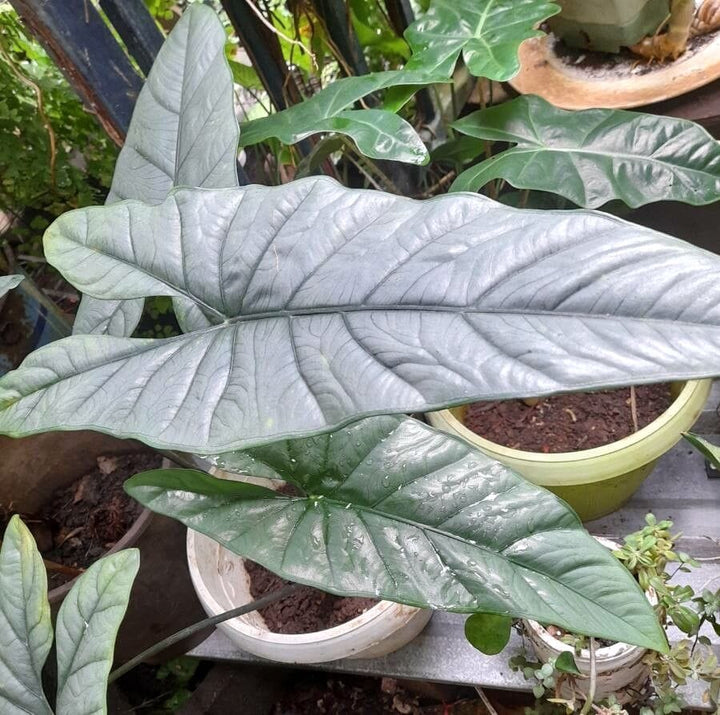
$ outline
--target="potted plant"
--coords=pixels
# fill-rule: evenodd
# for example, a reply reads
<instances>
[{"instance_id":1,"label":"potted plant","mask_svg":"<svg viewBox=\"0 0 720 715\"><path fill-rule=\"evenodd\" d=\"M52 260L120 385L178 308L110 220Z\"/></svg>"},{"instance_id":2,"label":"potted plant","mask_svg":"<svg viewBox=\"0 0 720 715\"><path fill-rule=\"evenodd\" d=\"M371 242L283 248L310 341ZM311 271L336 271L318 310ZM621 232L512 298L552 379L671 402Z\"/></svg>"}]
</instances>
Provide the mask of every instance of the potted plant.
<instances>
[{"instance_id":1,"label":"potted plant","mask_svg":"<svg viewBox=\"0 0 720 715\"><path fill-rule=\"evenodd\" d=\"M464 406L431 413L427 416L433 426L464 438L489 455L507 465L534 483L546 487L567 501L584 521L595 519L614 511L630 498L652 471L658 459L681 439L681 435L695 423L705 405L710 392L712 380L671 383L670 388L671 404L667 410L648 424L622 438L602 446L574 451L535 451L498 444L483 437L467 427L465 423L468 407ZM631 424L630 405L625 419ZM568 419L577 419L573 413Z\"/></svg>"},{"instance_id":2,"label":"potted plant","mask_svg":"<svg viewBox=\"0 0 720 715\"><path fill-rule=\"evenodd\" d=\"M578 699L588 706L642 704L645 714L678 712L685 706L677 690L677 685L685 685L689 679L702 680L706 685L705 701L716 709L720 703L720 670L709 640L702 632L705 625L716 629L720 615L720 591L707 588L696 594L690 585L670 584L672 576L679 571L687 572L701 565L675 547L680 534L671 534L672 522L657 520L649 513L643 528L625 537L623 546L602 540L608 548L615 547L614 554L628 569L643 587L654 606L659 622L666 628L675 626L685 637L673 645L669 653L661 655L621 643L596 644L591 640L544 627L534 621L524 621L523 628L537 660L529 661L523 656L513 659L511 665L535 683L533 690L536 696L575 709ZM667 566L675 565L673 575L667 573Z\"/></svg>"},{"instance_id":3,"label":"potted plant","mask_svg":"<svg viewBox=\"0 0 720 715\"><path fill-rule=\"evenodd\" d=\"M176 518L232 550L291 580L339 594L381 598L420 607L490 614L507 623L513 614L665 651L664 637L637 584L584 530L566 505L460 441L396 414L468 402L716 375L720 328L713 310L720 259L683 243L602 214L521 211L466 193L419 201L381 192L348 189L325 177L308 178L280 187L234 186L236 126L223 55L206 40L219 32L212 10L196 4L188 10L185 32L171 36L172 52L151 73L119 163L112 196L141 189L147 202L131 200L70 212L54 224L44 237L47 259L86 295L84 318L74 336L34 352L20 368L0 379L0 432L14 436L86 428L139 439L152 446L212 455L239 451L255 476L265 463L301 491L290 497L250 484L220 480L195 470L163 470L139 476L129 487L142 503ZM157 295L172 297L183 335L155 341L131 336L143 299ZM594 572L611 587L599 594L585 576ZM398 73L381 81L404 84L421 78ZM178 130L168 143L167 126Z\"/></svg>"},{"instance_id":4,"label":"potted plant","mask_svg":"<svg viewBox=\"0 0 720 715\"><path fill-rule=\"evenodd\" d=\"M603 0L599 1L577 0L559 0L561 12L548 20L548 25L553 32L570 46L596 51L617 53L622 48L634 45L647 36L654 36L667 21L670 5L675 4L664 0Z\"/></svg>"}]
</instances>

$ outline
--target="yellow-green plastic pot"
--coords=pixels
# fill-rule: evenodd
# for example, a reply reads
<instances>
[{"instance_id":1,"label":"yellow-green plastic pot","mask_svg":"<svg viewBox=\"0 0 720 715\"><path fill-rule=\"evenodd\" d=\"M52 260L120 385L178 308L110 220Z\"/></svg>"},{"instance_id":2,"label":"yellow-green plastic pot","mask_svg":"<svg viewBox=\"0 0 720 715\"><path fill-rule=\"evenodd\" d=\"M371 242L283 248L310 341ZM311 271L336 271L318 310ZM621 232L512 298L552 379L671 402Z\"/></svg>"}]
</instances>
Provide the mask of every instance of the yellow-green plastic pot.
<instances>
[{"instance_id":1,"label":"yellow-green plastic pot","mask_svg":"<svg viewBox=\"0 0 720 715\"><path fill-rule=\"evenodd\" d=\"M532 482L549 489L569 503L584 522L613 512L629 499L650 473L660 457L680 440L682 432L687 431L696 421L708 398L712 384L710 380L671 383L671 394L674 399L668 410L644 428L629 436L605 446L579 451L548 454L511 449L486 440L465 427L463 423L466 406L429 413L429 421L435 427L463 438L494 458L508 466Z\"/></svg>"}]
</instances>

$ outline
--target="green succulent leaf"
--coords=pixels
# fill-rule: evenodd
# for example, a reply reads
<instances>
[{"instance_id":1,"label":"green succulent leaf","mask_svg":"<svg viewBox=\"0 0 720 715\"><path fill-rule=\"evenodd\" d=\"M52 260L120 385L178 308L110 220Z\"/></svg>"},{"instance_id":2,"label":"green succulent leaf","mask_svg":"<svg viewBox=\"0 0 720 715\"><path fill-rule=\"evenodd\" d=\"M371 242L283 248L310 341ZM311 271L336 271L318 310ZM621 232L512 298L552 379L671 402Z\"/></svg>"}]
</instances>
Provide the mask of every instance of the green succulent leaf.
<instances>
[{"instance_id":1,"label":"green succulent leaf","mask_svg":"<svg viewBox=\"0 0 720 715\"><path fill-rule=\"evenodd\" d=\"M452 191L476 191L492 179L501 178L518 188L553 191L581 206L593 208L618 198L633 208L661 200L673 200L695 205L711 203L720 199L720 145L700 126L687 120L626 111L599 109L572 111L558 109L537 96L522 96L510 102L473 113L455 122L452 126L459 132L480 139L513 143L517 145L468 169L457 178L451 187Z\"/></svg>"},{"instance_id":2,"label":"green succulent leaf","mask_svg":"<svg viewBox=\"0 0 720 715\"><path fill-rule=\"evenodd\" d=\"M124 199L135 199L155 204L162 202L174 185L216 188L238 186L236 163L239 130L234 110L233 80L224 52L226 37L221 22L210 7L198 4L189 6L163 45L139 95L125 143L118 158L111 188L106 203L111 204ZM128 337L135 330L142 314L144 299L101 301L89 296L83 296L73 328L75 334L106 334ZM201 326L189 316L186 322L187 306L175 305L181 327L191 329Z\"/></svg>"},{"instance_id":3,"label":"green succulent leaf","mask_svg":"<svg viewBox=\"0 0 720 715\"><path fill-rule=\"evenodd\" d=\"M563 651L558 656L555 662L555 669L561 672L576 675L583 675L577 666L572 651Z\"/></svg>"},{"instance_id":4,"label":"green succulent leaf","mask_svg":"<svg viewBox=\"0 0 720 715\"><path fill-rule=\"evenodd\" d=\"M477 613L470 616L465 622L464 631L466 638L471 645L486 655L496 655L503 651L509 641L511 633L512 619L508 616L489 613Z\"/></svg>"},{"instance_id":5,"label":"green succulent leaf","mask_svg":"<svg viewBox=\"0 0 720 715\"><path fill-rule=\"evenodd\" d=\"M451 75L456 62L461 53L467 67L472 75L498 81L507 81L519 72L518 48L525 39L541 36L542 32L536 29L539 23L561 11L559 5L543 0L433 0L427 12L406 30L405 35L413 54L405 69L440 73L447 77Z\"/></svg>"},{"instance_id":6,"label":"green succulent leaf","mask_svg":"<svg viewBox=\"0 0 720 715\"><path fill-rule=\"evenodd\" d=\"M705 439L692 433L687 433L683 435L684 439L688 442L706 459L710 461L716 469L720 469L720 446L714 445Z\"/></svg>"},{"instance_id":7,"label":"green succulent leaf","mask_svg":"<svg viewBox=\"0 0 720 715\"><path fill-rule=\"evenodd\" d=\"M116 635L127 608L131 588L139 567L139 553L135 548L115 553L96 562L80 576L60 607L56 628L58 683L56 708L58 715L92 715L107 713L106 695L108 675L112 664Z\"/></svg>"},{"instance_id":8,"label":"green succulent leaf","mask_svg":"<svg viewBox=\"0 0 720 715\"><path fill-rule=\"evenodd\" d=\"M308 99L278 113L243 124L240 139L241 146L249 146L274 137L287 144L293 144L307 137L320 132L336 132L350 137L356 144L360 152L371 158L395 160L415 164L426 164L429 158L426 147L411 125L390 111L378 109L352 109L355 103L367 95L398 84L423 85L433 82L447 81L445 77L431 75L424 71L414 72L403 70L395 70L339 79Z\"/></svg>"},{"instance_id":9,"label":"green succulent leaf","mask_svg":"<svg viewBox=\"0 0 720 715\"><path fill-rule=\"evenodd\" d=\"M47 592L47 581L46 570L31 533L16 514L10 521L3 538L0 550L0 711L5 715L18 715L29 713L36 715L53 715L43 692L41 673L52 644L53 636Z\"/></svg>"},{"instance_id":10,"label":"green succulent leaf","mask_svg":"<svg viewBox=\"0 0 720 715\"><path fill-rule=\"evenodd\" d=\"M14 274L15 275L6 275L0 276L0 298L4 296L8 292L16 287L23 280L23 276Z\"/></svg>"},{"instance_id":11,"label":"green succulent leaf","mask_svg":"<svg viewBox=\"0 0 720 715\"><path fill-rule=\"evenodd\" d=\"M367 415L432 409L477 400L546 395L566 391L704 377L720 374L720 258L686 243L599 213L515 210L476 195L450 195L422 202L380 192L348 190L327 177L313 177L277 187L254 186L222 190L178 189L158 207L132 202L65 213L46 233L47 258L79 289L105 300L162 295L186 298L212 326L161 341L76 335L33 352L18 369L0 378L0 432L17 436L55 429L92 429L140 439L154 446L214 454L280 438L323 432Z\"/></svg>"},{"instance_id":12,"label":"green succulent leaf","mask_svg":"<svg viewBox=\"0 0 720 715\"><path fill-rule=\"evenodd\" d=\"M128 493L150 509L173 517L238 554L252 559L288 579L345 595L374 596L423 607L531 618L663 650L665 640L654 613L629 573L583 529L575 514L556 496L527 482L465 442L407 417L377 417L364 420L331 434L255 448L238 455L222 455L225 467L245 466L252 473L273 473L302 489L303 496L287 497L257 486L217 479L194 470L159 470L139 475L125 482Z\"/></svg>"}]
</instances>

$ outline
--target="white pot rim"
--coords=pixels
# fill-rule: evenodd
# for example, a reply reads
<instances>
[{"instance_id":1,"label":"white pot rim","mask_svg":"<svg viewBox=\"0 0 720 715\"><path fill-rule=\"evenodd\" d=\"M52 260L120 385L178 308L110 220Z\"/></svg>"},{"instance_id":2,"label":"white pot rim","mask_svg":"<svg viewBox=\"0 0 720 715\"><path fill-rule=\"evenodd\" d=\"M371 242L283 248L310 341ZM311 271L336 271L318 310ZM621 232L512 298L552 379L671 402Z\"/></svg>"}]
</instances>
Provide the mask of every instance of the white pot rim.
<instances>
[{"instance_id":1,"label":"white pot rim","mask_svg":"<svg viewBox=\"0 0 720 715\"><path fill-rule=\"evenodd\" d=\"M609 661L619 659L624 659L644 651L647 649L641 647L622 643L615 643L609 646L598 648L595 650L596 660L608 665L615 665ZM575 653L575 649L571 646L561 641L550 634L545 627L533 620L524 620L524 624L540 639L550 648L559 652L570 652ZM590 658L590 653L589 649L581 649L577 659L589 662Z\"/></svg>"},{"instance_id":2,"label":"white pot rim","mask_svg":"<svg viewBox=\"0 0 720 715\"><path fill-rule=\"evenodd\" d=\"M243 616L239 616L219 624L220 627L231 627L249 637L280 645L289 645L320 644L324 641L331 641L337 638L384 617L388 611L402 607L408 610L408 616L423 609L404 605L382 599L374 606L358 616L334 627L308 633L296 634L283 634L255 627ZM190 572L194 587L206 609L214 614L222 613L226 610L226 606L220 603L207 586L197 570L191 568ZM199 533L188 528L187 535L187 550L189 554L195 551L195 540Z\"/></svg>"}]
</instances>

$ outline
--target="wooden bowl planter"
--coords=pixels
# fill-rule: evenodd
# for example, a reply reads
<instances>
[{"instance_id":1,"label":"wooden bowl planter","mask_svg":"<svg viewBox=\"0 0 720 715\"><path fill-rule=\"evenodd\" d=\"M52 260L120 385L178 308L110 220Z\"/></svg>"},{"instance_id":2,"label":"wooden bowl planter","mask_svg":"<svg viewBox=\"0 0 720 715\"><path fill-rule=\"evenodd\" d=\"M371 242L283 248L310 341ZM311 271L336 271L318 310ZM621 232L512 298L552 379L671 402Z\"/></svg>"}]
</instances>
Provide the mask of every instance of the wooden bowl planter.
<instances>
[{"instance_id":1,"label":"wooden bowl planter","mask_svg":"<svg viewBox=\"0 0 720 715\"><path fill-rule=\"evenodd\" d=\"M711 380L671 383L672 404L665 413L642 429L613 443L592 449L547 454L513 449L486 440L465 427L463 422L466 406L429 413L428 418L433 426L463 438L489 455L513 469L531 482L549 489L568 502L584 521L595 519L615 511L637 490L653 469L658 459L679 441L682 433L693 425L706 403L712 384Z\"/></svg>"}]
</instances>

